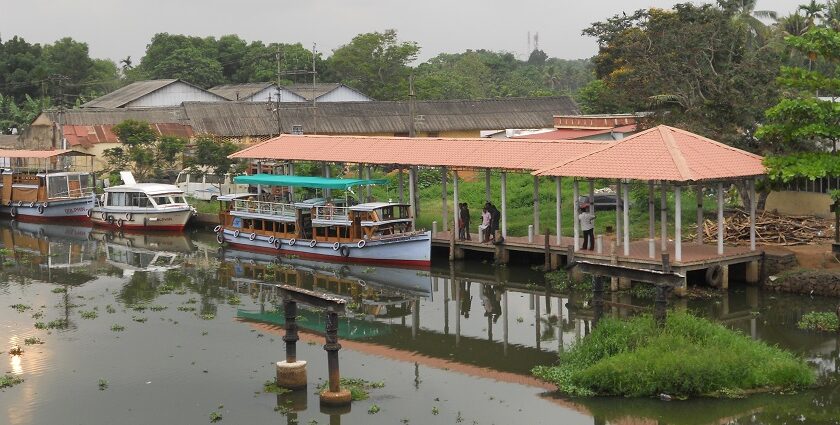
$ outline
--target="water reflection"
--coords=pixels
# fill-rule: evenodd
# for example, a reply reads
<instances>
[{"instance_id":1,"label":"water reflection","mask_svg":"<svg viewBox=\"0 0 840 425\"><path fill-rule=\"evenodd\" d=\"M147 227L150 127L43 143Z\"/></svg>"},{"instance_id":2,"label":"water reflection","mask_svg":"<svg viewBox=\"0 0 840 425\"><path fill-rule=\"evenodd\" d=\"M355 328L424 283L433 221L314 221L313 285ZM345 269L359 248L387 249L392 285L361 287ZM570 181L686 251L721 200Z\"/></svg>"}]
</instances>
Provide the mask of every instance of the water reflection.
<instances>
[{"instance_id":1,"label":"water reflection","mask_svg":"<svg viewBox=\"0 0 840 425\"><path fill-rule=\"evenodd\" d=\"M167 235L123 234L87 228L0 222L0 240L10 255L1 271L0 287L45 282L64 289L46 301L31 301L46 304L64 320L62 328L53 331L71 334L87 324L77 316L84 302L90 310L97 301L79 298L83 288L103 281L124 309L142 309L155 305L165 294L195 307L194 317L217 314L220 305L242 299L235 316L254 325L272 326L282 336L283 310L274 285L280 283L329 293L347 300L348 312L340 321L339 336L350 350L394 359L414 366L414 389L422 389L421 366L444 368L465 374L529 384L528 371L535 365L555 362L556 355L590 333L594 317L589 294L559 294L544 286L540 272L524 269L495 267L476 263L443 264L428 271L329 263L219 249L210 233ZM819 389L786 396L763 395L740 400L697 400L669 403L652 400L598 399L569 401L552 394L544 395L562 406L591 413L595 423L657 422L662 423L783 423L798 422L833 423L840 417L839 386L831 385ZM703 300L675 300L674 306L713 318L749 336L790 349L807 358L824 379L837 377L840 340L834 335L799 331L795 324L803 314L815 310L833 311L834 300L767 293L751 287L735 287L727 295ZM652 300L637 293L609 294L605 314L623 318L644 311L632 306L651 306ZM301 308L299 324L317 340L325 328L323 312ZM301 414L316 409L305 401L279 397L276 404ZM32 374L26 362L39 357L23 358L10 356L9 368L13 373ZM330 413L330 423L340 423L341 414ZM49 346L44 346L41 358L48 358Z\"/></svg>"}]
</instances>

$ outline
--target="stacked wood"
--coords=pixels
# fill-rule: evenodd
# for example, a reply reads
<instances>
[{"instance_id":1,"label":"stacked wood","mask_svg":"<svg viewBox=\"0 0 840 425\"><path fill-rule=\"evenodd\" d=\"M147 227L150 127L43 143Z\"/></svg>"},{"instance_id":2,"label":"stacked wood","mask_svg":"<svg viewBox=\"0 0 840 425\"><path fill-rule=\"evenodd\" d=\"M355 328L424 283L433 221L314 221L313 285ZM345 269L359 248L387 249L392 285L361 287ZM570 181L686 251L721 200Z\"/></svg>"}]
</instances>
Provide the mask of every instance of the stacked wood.
<instances>
[{"instance_id":1,"label":"stacked wood","mask_svg":"<svg viewBox=\"0 0 840 425\"><path fill-rule=\"evenodd\" d=\"M812 216L780 216L767 211L756 214L756 242L765 245L798 245L813 244L832 239L834 234L833 221ZM748 213L742 210L736 210L724 217L724 241L729 244L737 244L741 242L748 242L750 238L750 218ZM717 221L706 219L703 224L703 230L704 240L709 243L717 241ZM687 235L686 240L693 240L696 233L696 229L693 235Z\"/></svg>"}]
</instances>

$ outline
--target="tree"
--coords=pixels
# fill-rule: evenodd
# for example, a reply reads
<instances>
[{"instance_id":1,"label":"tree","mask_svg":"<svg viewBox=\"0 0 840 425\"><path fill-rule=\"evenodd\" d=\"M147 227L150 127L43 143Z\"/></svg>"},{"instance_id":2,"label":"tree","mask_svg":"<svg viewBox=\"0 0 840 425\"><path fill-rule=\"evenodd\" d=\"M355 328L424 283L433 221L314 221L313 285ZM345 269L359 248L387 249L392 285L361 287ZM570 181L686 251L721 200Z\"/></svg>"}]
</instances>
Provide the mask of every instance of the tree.
<instances>
[{"instance_id":1,"label":"tree","mask_svg":"<svg viewBox=\"0 0 840 425\"><path fill-rule=\"evenodd\" d=\"M221 65L216 59L205 57L199 49L192 47L187 47L181 49L175 50L172 54L153 66L150 71L150 78L156 79L167 78L177 78L205 88L211 87L225 82Z\"/></svg>"},{"instance_id":2,"label":"tree","mask_svg":"<svg viewBox=\"0 0 840 425\"><path fill-rule=\"evenodd\" d=\"M755 150L756 146L752 135L765 110L777 95L774 80L778 72L779 52L766 47L766 43L734 19L734 11L710 5L676 4L672 10L651 9L638 11L629 15L618 15L585 29L583 33L597 38L600 48L594 61L596 77L603 81L599 96L606 96L610 100L601 103L615 105L618 111L655 111L652 122L679 126L723 142Z\"/></svg>"},{"instance_id":3,"label":"tree","mask_svg":"<svg viewBox=\"0 0 840 425\"><path fill-rule=\"evenodd\" d=\"M785 94L779 102L766 111L767 122L759 131L757 135L777 152L782 152L823 149L829 146L835 153L840 135L840 79L834 72L825 73L818 69L782 66L779 82L785 89ZM819 60L836 65L840 60L840 32L830 28L813 27L800 36L788 36L785 42L793 49L813 60Z\"/></svg>"},{"instance_id":4,"label":"tree","mask_svg":"<svg viewBox=\"0 0 840 425\"><path fill-rule=\"evenodd\" d=\"M548 56L544 51L538 49L534 49L530 54L527 62L529 65L542 66L547 62Z\"/></svg>"},{"instance_id":5,"label":"tree","mask_svg":"<svg viewBox=\"0 0 840 425\"><path fill-rule=\"evenodd\" d=\"M201 135L196 140L192 156L187 161L191 174L195 176L213 175L217 177L216 181L221 192L221 185L224 181L225 174L237 172L236 165L237 161L227 157L240 149L237 145L229 141L218 141L207 135Z\"/></svg>"},{"instance_id":6,"label":"tree","mask_svg":"<svg viewBox=\"0 0 840 425\"><path fill-rule=\"evenodd\" d=\"M336 49L328 60L328 65L339 80L379 100L394 100L404 98L408 95L408 80L411 70L408 65L417 58L420 48L416 42L398 42L396 30L390 29L381 33L377 32L361 34L353 38L351 42Z\"/></svg>"},{"instance_id":7,"label":"tree","mask_svg":"<svg viewBox=\"0 0 840 425\"><path fill-rule=\"evenodd\" d=\"M150 176L153 171L161 172L174 167L178 153L183 151L187 141L174 137L159 137L158 133L146 121L125 120L111 129L124 146L108 149L103 153L109 165L109 171L113 173L127 168L131 170L138 180L144 180Z\"/></svg>"}]
</instances>

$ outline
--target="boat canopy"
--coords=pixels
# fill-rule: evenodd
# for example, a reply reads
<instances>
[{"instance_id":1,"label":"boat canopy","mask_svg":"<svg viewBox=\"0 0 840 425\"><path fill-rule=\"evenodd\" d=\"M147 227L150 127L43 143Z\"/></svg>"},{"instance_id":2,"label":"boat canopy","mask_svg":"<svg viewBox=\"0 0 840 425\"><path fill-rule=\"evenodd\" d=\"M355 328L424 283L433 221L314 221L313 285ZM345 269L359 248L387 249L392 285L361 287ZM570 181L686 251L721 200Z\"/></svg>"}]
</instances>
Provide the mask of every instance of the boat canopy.
<instances>
[{"instance_id":1,"label":"boat canopy","mask_svg":"<svg viewBox=\"0 0 840 425\"><path fill-rule=\"evenodd\" d=\"M330 178L306 176L283 175L261 174L253 174L255 175L236 176L233 181L238 184L260 185L273 186L287 186L326 189L346 189L353 186L366 185L374 185L387 184L389 180L383 179L350 179Z\"/></svg>"}]
</instances>

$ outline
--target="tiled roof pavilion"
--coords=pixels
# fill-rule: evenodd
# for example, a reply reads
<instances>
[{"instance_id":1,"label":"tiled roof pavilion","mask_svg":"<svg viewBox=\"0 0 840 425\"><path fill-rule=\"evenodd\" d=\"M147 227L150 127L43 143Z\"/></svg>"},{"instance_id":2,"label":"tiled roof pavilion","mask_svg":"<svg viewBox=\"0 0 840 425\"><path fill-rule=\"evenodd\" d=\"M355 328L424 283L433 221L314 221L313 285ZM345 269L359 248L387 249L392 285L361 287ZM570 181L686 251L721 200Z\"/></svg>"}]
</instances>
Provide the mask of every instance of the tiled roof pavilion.
<instances>
[{"instance_id":1,"label":"tiled roof pavilion","mask_svg":"<svg viewBox=\"0 0 840 425\"><path fill-rule=\"evenodd\" d=\"M748 178L764 175L766 171L761 157L677 128L662 125L644 131L578 156L557 163L532 173L543 176L561 176L585 178L604 178L648 181L691 182Z\"/></svg>"},{"instance_id":2,"label":"tiled roof pavilion","mask_svg":"<svg viewBox=\"0 0 840 425\"><path fill-rule=\"evenodd\" d=\"M729 187L723 183L738 180L748 180L750 204L750 251L755 251L755 198L754 179L766 173L761 157L674 127L658 126L615 142L568 140L522 140L419 138L349 136L283 135L235 153L230 158L359 163L364 164L439 167L488 170L486 191L489 195L489 170L528 172L534 175L534 229L540 229L539 218L538 176L554 176L556 183L557 205L556 233L558 244L561 240L560 177L574 177L573 215L579 210L579 179L590 180L589 195L593 195L593 179L618 179L623 202L616 202L616 228L623 228L623 237L617 240L626 256L630 256L628 181L649 181L650 257L654 257L654 182L660 183L663 194L673 184L675 211L674 242L668 242L666 217L662 216L661 251L666 252L673 243L674 261L682 262L681 205L681 191L688 184L716 185L718 226L717 256L723 256L723 193ZM503 172L501 181L502 233L506 236L505 176ZM574 247L579 248L579 221L574 219ZM458 205L457 170L455 172L453 205ZM662 196L663 211L667 198ZM457 209L452 220L458 220ZM619 210L619 205L623 205L623 215ZM446 203L442 215L446 216Z\"/></svg>"}]
</instances>

